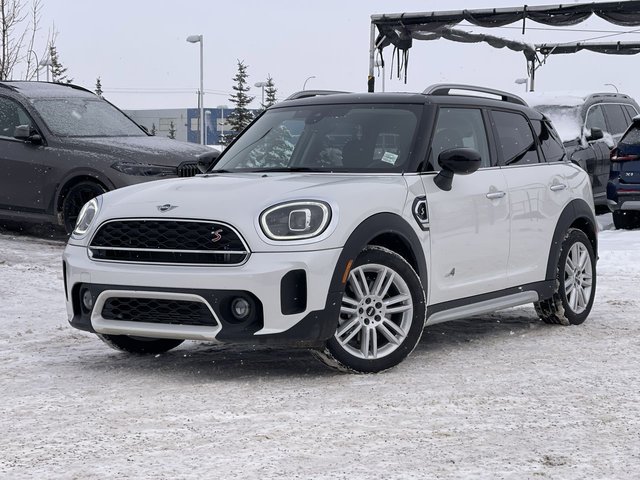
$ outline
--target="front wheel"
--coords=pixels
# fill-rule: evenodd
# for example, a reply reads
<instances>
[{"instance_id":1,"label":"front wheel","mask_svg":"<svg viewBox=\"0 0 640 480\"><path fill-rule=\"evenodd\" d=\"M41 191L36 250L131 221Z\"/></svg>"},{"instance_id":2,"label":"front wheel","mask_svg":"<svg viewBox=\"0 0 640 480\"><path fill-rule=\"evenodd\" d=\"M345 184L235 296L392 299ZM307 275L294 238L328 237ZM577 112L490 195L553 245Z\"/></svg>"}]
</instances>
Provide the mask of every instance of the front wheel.
<instances>
[{"instance_id":1,"label":"front wheel","mask_svg":"<svg viewBox=\"0 0 640 480\"><path fill-rule=\"evenodd\" d=\"M106 192L106 189L101 185L95 182L89 181L82 181L71 187L65 195L62 204L62 211L61 209L63 224L66 232L69 236L73 232L81 209L88 201Z\"/></svg>"},{"instance_id":2,"label":"front wheel","mask_svg":"<svg viewBox=\"0 0 640 480\"><path fill-rule=\"evenodd\" d=\"M119 335L97 334L102 341L115 350L136 354L143 355L157 354L164 353L182 344L185 340L171 339L161 339L141 337L135 337L124 335Z\"/></svg>"},{"instance_id":3,"label":"front wheel","mask_svg":"<svg viewBox=\"0 0 640 480\"><path fill-rule=\"evenodd\" d=\"M596 288L596 259L592 245L585 233L577 229L570 229L565 236L561 248L556 277L556 291L551 299L544 300L534 304L536 311L541 319L546 323L568 325L575 325L583 323L589 314L593 304Z\"/></svg>"},{"instance_id":4,"label":"front wheel","mask_svg":"<svg viewBox=\"0 0 640 480\"><path fill-rule=\"evenodd\" d=\"M328 365L341 370L368 373L379 372L399 364L418 344L424 327L426 311L424 290L419 278L409 263L396 253L381 247L369 246L358 256L348 276L342 301L336 332L327 342L324 348L316 352L317 356Z\"/></svg>"}]
</instances>

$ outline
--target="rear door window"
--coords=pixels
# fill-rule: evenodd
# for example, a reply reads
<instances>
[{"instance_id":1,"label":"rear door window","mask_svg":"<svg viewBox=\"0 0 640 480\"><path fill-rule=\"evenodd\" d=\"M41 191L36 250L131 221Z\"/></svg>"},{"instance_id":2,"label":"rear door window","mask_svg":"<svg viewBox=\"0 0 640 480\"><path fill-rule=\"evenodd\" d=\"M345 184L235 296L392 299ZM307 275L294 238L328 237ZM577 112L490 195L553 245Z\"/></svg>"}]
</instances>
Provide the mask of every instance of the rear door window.
<instances>
[{"instance_id":1,"label":"rear door window","mask_svg":"<svg viewBox=\"0 0 640 480\"><path fill-rule=\"evenodd\" d=\"M629 124L626 118L621 104L604 104L603 106L605 111L609 126L609 133L615 135L623 133L627 128Z\"/></svg>"},{"instance_id":2,"label":"rear door window","mask_svg":"<svg viewBox=\"0 0 640 480\"><path fill-rule=\"evenodd\" d=\"M527 120L523 115L514 112L496 111L492 111L492 116L494 120L497 138L498 150L501 154L500 165L518 165L535 163L539 163L537 149L532 130Z\"/></svg>"}]
</instances>

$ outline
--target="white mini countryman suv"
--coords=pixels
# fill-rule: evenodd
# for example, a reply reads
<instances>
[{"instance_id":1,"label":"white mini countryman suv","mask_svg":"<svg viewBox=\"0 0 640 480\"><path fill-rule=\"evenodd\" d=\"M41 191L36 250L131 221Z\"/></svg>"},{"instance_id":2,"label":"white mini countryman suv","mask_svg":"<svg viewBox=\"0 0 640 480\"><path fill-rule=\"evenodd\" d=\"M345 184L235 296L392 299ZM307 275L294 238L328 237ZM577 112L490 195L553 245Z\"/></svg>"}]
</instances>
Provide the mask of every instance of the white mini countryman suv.
<instances>
[{"instance_id":1,"label":"white mini countryman suv","mask_svg":"<svg viewBox=\"0 0 640 480\"><path fill-rule=\"evenodd\" d=\"M145 183L109 192L86 203L64 253L64 274L69 320L73 327L95 333L111 347L136 354L167 352L187 339L211 342L275 343L308 347L332 367L359 372L378 372L398 364L416 347L425 326L533 302L542 321L566 325L583 323L591 309L596 289L597 229L588 174L567 160L562 144L549 121L510 93L460 85L435 85L421 94L326 94L288 100L264 112L217 158L201 158L202 176Z\"/></svg>"}]
</instances>

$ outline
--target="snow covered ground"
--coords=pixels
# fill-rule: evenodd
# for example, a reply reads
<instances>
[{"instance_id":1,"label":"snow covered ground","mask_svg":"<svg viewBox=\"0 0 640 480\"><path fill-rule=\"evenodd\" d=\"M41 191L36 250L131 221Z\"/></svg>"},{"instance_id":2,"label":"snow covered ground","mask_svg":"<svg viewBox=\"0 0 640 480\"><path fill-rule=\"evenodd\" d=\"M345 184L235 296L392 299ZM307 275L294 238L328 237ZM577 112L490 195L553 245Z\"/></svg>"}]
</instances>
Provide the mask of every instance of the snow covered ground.
<instances>
[{"instance_id":1,"label":"snow covered ground","mask_svg":"<svg viewBox=\"0 0 640 480\"><path fill-rule=\"evenodd\" d=\"M0 478L359 478L616 479L638 478L640 467L640 335L638 287L640 283L640 231L613 231L608 215L599 217L602 226L596 303L589 319L582 326L560 327L539 323L531 306L430 327L413 355L397 368L380 375L357 376L335 373L314 360L307 351L226 347L190 342L167 354L149 358L132 357L113 351L93 336L67 326L61 271L62 243L0 230L0 369Z\"/></svg>"}]
</instances>

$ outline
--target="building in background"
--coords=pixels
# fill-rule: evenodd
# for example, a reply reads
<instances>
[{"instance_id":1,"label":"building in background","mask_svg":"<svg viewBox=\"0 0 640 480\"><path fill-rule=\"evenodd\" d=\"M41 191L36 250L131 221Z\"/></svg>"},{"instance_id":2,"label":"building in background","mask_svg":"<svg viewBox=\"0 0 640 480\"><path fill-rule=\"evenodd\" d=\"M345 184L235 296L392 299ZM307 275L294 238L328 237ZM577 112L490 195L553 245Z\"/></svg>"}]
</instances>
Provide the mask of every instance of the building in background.
<instances>
[{"instance_id":1,"label":"building in background","mask_svg":"<svg viewBox=\"0 0 640 480\"><path fill-rule=\"evenodd\" d=\"M137 123L147 128L150 133L155 125L155 135L160 136L169 136L172 121L175 132L175 139L195 143L200 143L199 116L199 111L196 107L187 109L128 110L124 112ZM219 145L223 134L233 133L227 119L234 109L220 108L205 108L205 145ZM258 113L257 109L252 111L254 115Z\"/></svg>"}]
</instances>

